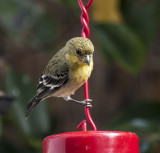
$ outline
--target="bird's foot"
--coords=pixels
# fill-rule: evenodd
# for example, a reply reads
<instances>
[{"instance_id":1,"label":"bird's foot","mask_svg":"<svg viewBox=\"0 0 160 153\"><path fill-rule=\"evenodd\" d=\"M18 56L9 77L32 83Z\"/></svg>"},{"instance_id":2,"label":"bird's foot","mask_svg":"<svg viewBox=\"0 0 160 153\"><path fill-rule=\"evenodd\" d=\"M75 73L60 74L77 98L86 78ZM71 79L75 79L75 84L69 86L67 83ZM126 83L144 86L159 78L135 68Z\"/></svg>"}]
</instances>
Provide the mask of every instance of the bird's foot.
<instances>
[{"instance_id":1,"label":"bird's foot","mask_svg":"<svg viewBox=\"0 0 160 153\"><path fill-rule=\"evenodd\" d=\"M88 101L92 101L92 99L84 99L86 100L81 101L82 105L86 107L92 107L92 104Z\"/></svg>"},{"instance_id":2,"label":"bird's foot","mask_svg":"<svg viewBox=\"0 0 160 153\"><path fill-rule=\"evenodd\" d=\"M64 100L68 101L71 100L69 101L75 102L82 105L86 107L92 107L91 103L88 101L93 101L91 99L87 99L82 101L80 101L73 99L69 96L65 97L64 98L63 96Z\"/></svg>"}]
</instances>

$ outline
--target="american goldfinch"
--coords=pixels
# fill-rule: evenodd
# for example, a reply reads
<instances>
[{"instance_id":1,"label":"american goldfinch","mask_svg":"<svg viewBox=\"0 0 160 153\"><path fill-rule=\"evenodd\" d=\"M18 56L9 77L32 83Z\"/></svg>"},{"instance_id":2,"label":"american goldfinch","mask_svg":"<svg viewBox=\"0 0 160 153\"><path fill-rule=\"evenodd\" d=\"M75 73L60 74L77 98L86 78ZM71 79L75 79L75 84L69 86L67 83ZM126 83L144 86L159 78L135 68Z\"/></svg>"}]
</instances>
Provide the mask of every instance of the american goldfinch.
<instances>
[{"instance_id":1,"label":"american goldfinch","mask_svg":"<svg viewBox=\"0 0 160 153\"><path fill-rule=\"evenodd\" d=\"M63 97L66 101L70 100L88 107L92 107L92 105L87 101L92 101L89 99L81 101L80 101L72 99L70 96L72 94L87 81L91 74L93 67L93 57L94 47L91 41L87 38L80 37L77 37L70 39L62 49L55 54L49 62L47 66L44 70L39 80L37 89L37 93L31 101L29 102L27 111L26 116L27 117L28 117L32 109L41 101L49 97Z\"/></svg>"}]
</instances>

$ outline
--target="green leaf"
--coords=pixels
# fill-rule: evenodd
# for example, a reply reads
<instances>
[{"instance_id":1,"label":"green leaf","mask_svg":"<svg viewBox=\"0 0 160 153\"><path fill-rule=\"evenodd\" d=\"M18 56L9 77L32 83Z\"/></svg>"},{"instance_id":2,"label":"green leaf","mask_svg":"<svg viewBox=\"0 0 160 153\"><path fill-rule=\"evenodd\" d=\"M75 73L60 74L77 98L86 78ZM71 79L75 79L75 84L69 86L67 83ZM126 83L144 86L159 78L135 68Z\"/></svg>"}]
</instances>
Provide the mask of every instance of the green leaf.
<instances>
[{"instance_id":1,"label":"green leaf","mask_svg":"<svg viewBox=\"0 0 160 153\"><path fill-rule=\"evenodd\" d=\"M142 40L145 44L146 46L150 47L150 46L157 35L157 31L160 25L160 5L160 1L158 0L145 1L133 0L122 0L121 5L122 10L124 18L128 26L134 30Z\"/></svg>"},{"instance_id":2,"label":"green leaf","mask_svg":"<svg viewBox=\"0 0 160 153\"><path fill-rule=\"evenodd\" d=\"M25 135L38 136L39 136L49 131L50 125L49 115L48 115L45 102L39 104L28 119L29 120L25 120L25 116L26 108L28 101L32 98L36 91L36 87L34 83L32 82L30 78L19 73L10 69L9 68L6 72L5 83L6 92L15 97L15 100L13 104L13 110L12 114L15 121L19 128Z\"/></svg>"},{"instance_id":3,"label":"green leaf","mask_svg":"<svg viewBox=\"0 0 160 153\"><path fill-rule=\"evenodd\" d=\"M146 53L145 48L143 44L140 40L128 27L124 25L106 24L97 24L96 26L98 38L99 38L100 45L108 61L117 62L125 69L129 72L135 74L140 71L143 66L146 57Z\"/></svg>"}]
</instances>

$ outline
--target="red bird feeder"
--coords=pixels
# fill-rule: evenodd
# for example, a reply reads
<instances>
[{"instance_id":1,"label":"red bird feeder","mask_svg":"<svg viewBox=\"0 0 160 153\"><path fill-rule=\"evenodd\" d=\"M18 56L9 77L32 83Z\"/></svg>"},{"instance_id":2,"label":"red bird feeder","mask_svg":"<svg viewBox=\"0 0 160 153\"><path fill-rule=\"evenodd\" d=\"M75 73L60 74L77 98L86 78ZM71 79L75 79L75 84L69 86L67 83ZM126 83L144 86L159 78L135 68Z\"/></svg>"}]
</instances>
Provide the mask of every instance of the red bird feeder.
<instances>
[{"instance_id":1,"label":"red bird feeder","mask_svg":"<svg viewBox=\"0 0 160 153\"><path fill-rule=\"evenodd\" d=\"M43 153L139 153L139 147L138 138L135 134L128 132L117 132L107 131L109 132L103 131L82 131L80 132L72 132L61 134L53 135L48 137L44 139L43 144Z\"/></svg>"},{"instance_id":2,"label":"red bird feeder","mask_svg":"<svg viewBox=\"0 0 160 153\"><path fill-rule=\"evenodd\" d=\"M53 135L46 137L43 141L43 153L96 153L139 153L139 142L138 138L136 134L130 132L110 131L97 131L96 125L94 123L91 117L88 106L87 108L86 106L85 109L86 117L91 126L93 130L94 131L87 131L87 125L86 120L84 120L78 125L78 129L83 129L83 131L77 132L70 132L61 134ZM94 0L89 0L88 4L84 7L82 0L78 0L79 5L82 11L81 17L81 21L83 26L82 33L81 32L82 37L88 38L90 33L90 31L88 25L89 21L89 17L87 12L91 5L93 1ZM89 99L88 85L88 81L84 84L85 98L85 99Z\"/></svg>"}]
</instances>

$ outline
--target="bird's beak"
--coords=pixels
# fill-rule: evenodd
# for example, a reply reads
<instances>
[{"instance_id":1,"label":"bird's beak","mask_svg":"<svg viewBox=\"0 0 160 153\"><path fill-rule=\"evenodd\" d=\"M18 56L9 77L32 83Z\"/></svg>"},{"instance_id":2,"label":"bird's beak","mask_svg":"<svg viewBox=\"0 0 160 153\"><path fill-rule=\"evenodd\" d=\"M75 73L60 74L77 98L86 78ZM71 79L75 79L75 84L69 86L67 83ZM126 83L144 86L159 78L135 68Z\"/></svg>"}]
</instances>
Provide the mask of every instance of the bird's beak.
<instances>
[{"instance_id":1,"label":"bird's beak","mask_svg":"<svg viewBox=\"0 0 160 153\"><path fill-rule=\"evenodd\" d=\"M88 65L90 65L90 56L88 54L85 59L85 63Z\"/></svg>"}]
</instances>

